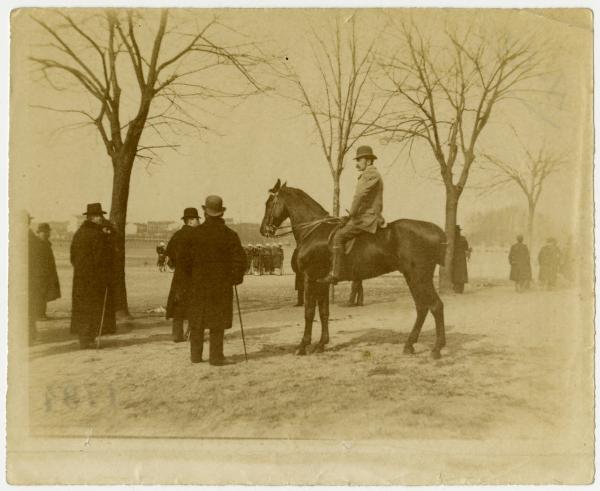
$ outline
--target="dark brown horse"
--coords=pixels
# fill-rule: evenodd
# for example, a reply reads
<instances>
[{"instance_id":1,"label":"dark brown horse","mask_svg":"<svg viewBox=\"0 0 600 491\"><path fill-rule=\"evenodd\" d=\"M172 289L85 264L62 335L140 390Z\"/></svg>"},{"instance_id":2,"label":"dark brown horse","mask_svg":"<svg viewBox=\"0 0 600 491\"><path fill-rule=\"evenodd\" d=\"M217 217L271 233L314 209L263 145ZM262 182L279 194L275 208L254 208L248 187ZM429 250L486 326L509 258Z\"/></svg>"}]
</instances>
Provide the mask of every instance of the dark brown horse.
<instances>
[{"instance_id":1,"label":"dark brown horse","mask_svg":"<svg viewBox=\"0 0 600 491\"><path fill-rule=\"evenodd\" d=\"M404 353L414 353L413 345L417 340L427 314L431 312L435 320L436 332L436 341L431 354L435 359L441 356L440 351L445 345L445 332L443 304L434 288L433 277L436 265L443 262L445 242L445 235L441 228L429 222L401 219L388 224L374 235L366 234L357 238L350 252L346 255L341 280L360 280L375 277L393 271L400 271L405 278L416 306L417 318L404 347ZM305 326L304 335L297 350L297 354L306 354L306 349L311 343L312 328L317 304L322 328L321 337L313 351L320 352L329 341L328 321L329 317L329 285L315 281L329 272L331 257L329 237L342 220L330 217L322 207L302 190L285 186L279 179L269 193L260 230L263 236L273 236L286 218L290 219L292 231L297 244L297 267L304 276L305 288Z\"/></svg>"}]
</instances>

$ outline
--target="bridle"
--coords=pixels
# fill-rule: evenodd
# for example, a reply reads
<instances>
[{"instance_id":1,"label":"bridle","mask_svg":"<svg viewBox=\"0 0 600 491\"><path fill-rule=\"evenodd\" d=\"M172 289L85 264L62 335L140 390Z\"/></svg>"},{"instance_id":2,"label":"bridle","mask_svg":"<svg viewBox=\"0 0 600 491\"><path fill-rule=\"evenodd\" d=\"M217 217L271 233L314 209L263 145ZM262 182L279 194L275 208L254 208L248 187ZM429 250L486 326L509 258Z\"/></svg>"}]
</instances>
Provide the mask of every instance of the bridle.
<instances>
[{"instance_id":1,"label":"bridle","mask_svg":"<svg viewBox=\"0 0 600 491\"><path fill-rule=\"evenodd\" d=\"M273 198L269 212L267 216L266 228L269 235L275 238L286 236L293 233L292 225L278 226L273 225L273 210L279 199L279 191L274 192L270 192L270 194ZM296 225L297 229L302 230L302 236L300 240L303 240L311 234L321 225L325 223L335 224L340 223L340 219L334 217L328 216L316 220ZM289 228L290 230L278 234L274 233L281 228Z\"/></svg>"},{"instance_id":2,"label":"bridle","mask_svg":"<svg viewBox=\"0 0 600 491\"><path fill-rule=\"evenodd\" d=\"M270 192L270 194L273 198L269 212L267 217L267 221L266 228L269 235L276 238L292 234L293 230L291 224L282 227L280 226L275 226L273 223L273 211L279 199L279 191L275 192ZM289 230L276 235L276 231L281 228L289 228Z\"/></svg>"}]
</instances>

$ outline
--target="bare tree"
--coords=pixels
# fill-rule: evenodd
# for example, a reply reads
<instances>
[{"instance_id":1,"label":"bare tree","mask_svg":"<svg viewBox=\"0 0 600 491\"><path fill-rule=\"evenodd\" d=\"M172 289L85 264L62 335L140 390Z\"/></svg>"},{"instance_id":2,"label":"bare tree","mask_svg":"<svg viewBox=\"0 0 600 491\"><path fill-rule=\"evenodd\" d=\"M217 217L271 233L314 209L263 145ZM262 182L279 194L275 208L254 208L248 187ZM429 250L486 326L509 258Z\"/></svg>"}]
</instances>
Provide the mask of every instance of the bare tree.
<instances>
[{"instance_id":1,"label":"bare tree","mask_svg":"<svg viewBox=\"0 0 600 491\"><path fill-rule=\"evenodd\" d=\"M285 68L284 77L292 83L294 95L288 96L304 109L313 121L333 182L333 215L337 217L340 212L340 179L344 169L344 160L347 154L359 140L382 132L379 122L385 117L385 111L391 95L383 96L374 84L372 78L377 67L375 60L377 37L373 39L363 47L356 29L356 15L342 25L337 19L332 39L329 43L313 31L313 59L318 81L315 82L313 77L302 77L289 63Z\"/></svg>"},{"instance_id":2,"label":"bare tree","mask_svg":"<svg viewBox=\"0 0 600 491\"><path fill-rule=\"evenodd\" d=\"M528 210L527 233L527 240L530 250L533 244L535 215L538 203L548 177L559 171L566 161L563 157L552 153L542 144L537 152L531 151L518 135L513 127L513 132L523 152L523 156L508 160L483 152L484 166L491 173L490 180L487 190L492 190L506 185L513 184L523 193L527 201Z\"/></svg>"},{"instance_id":3,"label":"bare tree","mask_svg":"<svg viewBox=\"0 0 600 491\"><path fill-rule=\"evenodd\" d=\"M117 255L115 267L115 295L118 310L128 313L125 277L125 231L130 181L135 161L154 161L160 149L177 147L163 133L177 125L206 129L190 110L190 98L211 99L249 96L262 90L250 70L264 61L256 47L245 40L242 44L229 45L213 40L224 26L214 17L190 34L176 28L168 29L169 11L163 10L147 14L157 24L152 32L151 21L132 11L106 10L99 14L61 12L57 21L52 23L45 18L33 18L50 39L50 43L31 59L39 68L46 81L56 90L77 87L92 99L91 107L62 108L43 106L51 110L76 114L93 125L101 137L113 168L112 196L110 218L117 230ZM221 83L211 85L207 72L222 73ZM152 130L152 141L142 144L140 139L147 128ZM238 87L231 79L241 80Z\"/></svg>"},{"instance_id":4,"label":"bare tree","mask_svg":"<svg viewBox=\"0 0 600 491\"><path fill-rule=\"evenodd\" d=\"M445 230L447 237L445 265L441 272L441 286L446 287L451 283L455 232L459 201L468 180L476 154L477 144L497 105L509 99L517 99L531 90L527 82L541 75L541 53L529 39L511 39L506 35L495 36L492 41L488 35L477 35L469 29L462 35L446 30L435 43L425 38L415 25L403 25L394 32L398 43L395 55L381 63L389 78L399 109L395 122L387 128L391 131L391 139L404 142L411 152L414 144L422 143L432 152L445 188Z\"/></svg>"}]
</instances>

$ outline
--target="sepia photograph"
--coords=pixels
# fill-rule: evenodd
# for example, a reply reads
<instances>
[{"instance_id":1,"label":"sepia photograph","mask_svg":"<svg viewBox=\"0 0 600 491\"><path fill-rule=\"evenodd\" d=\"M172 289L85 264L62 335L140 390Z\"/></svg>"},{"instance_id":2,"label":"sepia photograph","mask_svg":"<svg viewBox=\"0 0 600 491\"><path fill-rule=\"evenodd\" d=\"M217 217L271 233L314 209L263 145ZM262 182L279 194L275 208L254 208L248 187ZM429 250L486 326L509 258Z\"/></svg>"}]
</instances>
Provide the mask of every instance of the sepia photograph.
<instances>
[{"instance_id":1,"label":"sepia photograph","mask_svg":"<svg viewBox=\"0 0 600 491\"><path fill-rule=\"evenodd\" d=\"M8 349L6 481L11 484L200 484L291 485L583 484L594 482L594 144L593 11L581 8L111 8L16 8L10 12L10 88L8 186Z\"/></svg>"}]
</instances>

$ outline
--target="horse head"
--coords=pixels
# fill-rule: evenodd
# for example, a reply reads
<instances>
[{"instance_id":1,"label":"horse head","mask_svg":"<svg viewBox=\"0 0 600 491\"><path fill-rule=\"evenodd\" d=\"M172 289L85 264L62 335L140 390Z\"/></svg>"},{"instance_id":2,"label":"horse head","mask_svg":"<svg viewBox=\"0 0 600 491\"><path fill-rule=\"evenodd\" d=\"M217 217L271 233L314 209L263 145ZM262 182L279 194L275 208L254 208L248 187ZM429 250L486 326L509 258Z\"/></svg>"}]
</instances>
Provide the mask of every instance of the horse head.
<instances>
[{"instance_id":1,"label":"horse head","mask_svg":"<svg viewBox=\"0 0 600 491\"><path fill-rule=\"evenodd\" d=\"M273 237L276 231L279 227L289 216L288 212L283 199L281 198L280 193L286 189L286 183L282 184L281 183L280 179L278 179L273 188L269 190L269 195L265 204L265 213L262 220L260 230L261 235L268 237Z\"/></svg>"}]
</instances>

